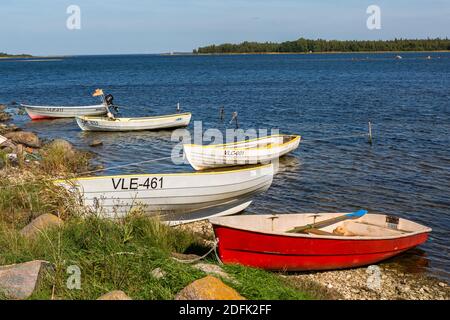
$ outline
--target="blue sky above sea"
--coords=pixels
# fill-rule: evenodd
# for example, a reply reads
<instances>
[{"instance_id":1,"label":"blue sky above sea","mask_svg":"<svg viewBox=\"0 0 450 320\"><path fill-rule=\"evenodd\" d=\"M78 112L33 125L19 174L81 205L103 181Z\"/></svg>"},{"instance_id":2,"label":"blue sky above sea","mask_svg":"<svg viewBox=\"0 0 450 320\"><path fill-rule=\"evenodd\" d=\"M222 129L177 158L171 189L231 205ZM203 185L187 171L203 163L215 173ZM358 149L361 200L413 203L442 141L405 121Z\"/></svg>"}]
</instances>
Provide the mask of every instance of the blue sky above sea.
<instances>
[{"instance_id":1,"label":"blue sky above sea","mask_svg":"<svg viewBox=\"0 0 450 320\"><path fill-rule=\"evenodd\" d=\"M156 53L175 51L190 51L195 48L211 44L234 43L245 41L271 41L278 42L296 39L300 37L332 39L373 39L449 37L450 23L450 0L370 0L315 1L311 0L138 0L121 1L117 0L102 1L74 0L1 0L0 5L0 51L12 53L29 53L37 55ZM365 26L368 15L365 11L369 5L378 5L381 10L381 30L370 30ZM69 30L66 26L67 15L66 10L69 5L78 5L81 10L81 30Z\"/></svg>"}]
</instances>

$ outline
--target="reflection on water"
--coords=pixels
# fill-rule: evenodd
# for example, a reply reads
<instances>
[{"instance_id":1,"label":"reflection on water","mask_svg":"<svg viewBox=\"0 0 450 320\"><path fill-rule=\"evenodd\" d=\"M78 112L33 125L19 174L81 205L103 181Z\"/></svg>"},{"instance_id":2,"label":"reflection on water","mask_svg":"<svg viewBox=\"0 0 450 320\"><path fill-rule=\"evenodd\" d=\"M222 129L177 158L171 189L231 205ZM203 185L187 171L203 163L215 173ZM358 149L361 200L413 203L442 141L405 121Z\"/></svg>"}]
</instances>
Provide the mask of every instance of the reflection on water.
<instances>
[{"instance_id":1,"label":"reflection on water","mask_svg":"<svg viewBox=\"0 0 450 320\"><path fill-rule=\"evenodd\" d=\"M405 273L421 273L425 272L428 268L430 264L429 258L427 256L426 251L419 248L413 248L401 254L383 262L383 264L392 265L399 269Z\"/></svg>"}]
</instances>

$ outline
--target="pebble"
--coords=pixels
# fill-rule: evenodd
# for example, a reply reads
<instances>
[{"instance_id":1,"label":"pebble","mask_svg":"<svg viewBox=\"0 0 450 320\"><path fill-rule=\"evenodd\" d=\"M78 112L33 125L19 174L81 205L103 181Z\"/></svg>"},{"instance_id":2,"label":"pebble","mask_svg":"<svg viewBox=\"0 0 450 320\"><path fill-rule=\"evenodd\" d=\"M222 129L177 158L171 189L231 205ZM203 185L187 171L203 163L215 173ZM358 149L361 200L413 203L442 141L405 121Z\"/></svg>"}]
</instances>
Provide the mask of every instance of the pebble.
<instances>
[{"instance_id":1,"label":"pebble","mask_svg":"<svg viewBox=\"0 0 450 320\"><path fill-rule=\"evenodd\" d=\"M161 279L164 278L164 277L166 273L160 268L155 268L151 273L152 276L157 279Z\"/></svg>"},{"instance_id":2,"label":"pebble","mask_svg":"<svg viewBox=\"0 0 450 320\"><path fill-rule=\"evenodd\" d=\"M94 147L95 147L103 145L103 141L99 140L100 139L94 139L96 140L92 140L89 145L89 146Z\"/></svg>"}]
</instances>

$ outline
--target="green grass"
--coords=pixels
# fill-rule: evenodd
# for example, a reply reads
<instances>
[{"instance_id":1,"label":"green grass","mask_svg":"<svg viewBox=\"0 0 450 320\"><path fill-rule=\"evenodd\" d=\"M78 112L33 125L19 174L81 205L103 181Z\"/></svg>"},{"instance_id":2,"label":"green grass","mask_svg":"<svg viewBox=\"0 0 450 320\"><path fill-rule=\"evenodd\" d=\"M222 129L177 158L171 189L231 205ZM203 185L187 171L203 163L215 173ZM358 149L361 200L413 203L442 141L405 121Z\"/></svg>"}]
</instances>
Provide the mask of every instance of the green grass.
<instances>
[{"instance_id":1,"label":"green grass","mask_svg":"<svg viewBox=\"0 0 450 320\"><path fill-rule=\"evenodd\" d=\"M237 280L236 285L229 281L228 284L233 286L242 295L257 300L299 300L314 299L314 296L304 292L296 290L295 287L291 286L278 276L275 274L259 269L251 268L238 265L224 265L223 268L228 274L233 276Z\"/></svg>"},{"instance_id":2,"label":"green grass","mask_svg":"<svg viewBox=\"0 0 450 320\"><path fill-rule=\"evenodd\" d=\"M42 157L41 166L41 170L46 173L51 175L62 174L68 174L84 172L88 171L92 156L87 152L73 149L69 149L65 146L57 143L50 143L43 147L40 153Z\"/></svg>"},{"instance_id":3,"label":"green grass","mask_svg":"<svg viewBox=\"0 0 450 320\"><path fill-rule=\"evenodd\" d=\"M62 228L50 230L32 241L26 240L14 229L4 223L0 225L0 265L16 263L39 259L51 262L55 267L53 274L46 276L31 299L95 299L107 292L114 290L122 290L134 299L173 299L177 292L193 281L207 275L188 264L179 263L169 257L171 252L184 252L193 247L202 248L198 236L190 232L171 228L154 219L135 215L119 221L105 220L91 215L83 219L74 217L68 219ZM310 299L310 296L295 289L276 275L261 270L238 266L222 266L226 271L235 278L237 282L224 281L248 299ZM81 289L68 289L66 283L69 276L66 269L72 265L78 266L81 271ZM165 272L164 278L156 279L150 274L157 267Z\"/></svg>"},{"instance_id":4,"label":"green grass","mask_svg":"<svg viewBox=\"0 0 450 320\"><path fill-rule=\"evenodd\" d=\"M54 185L48 176L42 175L38 176L34 175L26 175L18 179L14 179L8 175L0 177L0 222L8 223L15 228L20 228L26 225L34 218L45 213L50 213L65 218L70 216L79 214L77 201L61 188Z\"/></svg>"},{"instance_id":5,"label":"green grass","mask_svg":"<svg viewBox=\"0 0 450 320\"><path fill-rule=\"evenodd\" d=\"M45 275L31 299L96 299L103 294L113 290L122 290L134 299L172 299L183 288L190 283L207 275L188 264L177 262L171 258L171 252L203 254L207 251L200 236L184 228L171 228L154 219L145 217L136 210L123 219L113 220L101 219L81 208L76 198L51 182L55 176L70 177L73 173L87 171L89 164L89 155L54 144L45 146L40 152L42 159L39 165L32 165L21 162L18 168L8 166L0 172L0 265L26 262L39 259L49 261L54 267L53 273ZM312 297L292 286L276 275L265 271L239 266L224 266L225 270L238 281L234 282L222 279L247 299L307 299ZM35 239L29 240L20 235L19 231L34 218L45 213L57 215L64 220L64 226L41 234ZM81 290L67 288L68 267L76 265L81 271ZM160 279L154 278L150 273L157 268L161 268L166 275Z\"/></svg>"}]
</instances>

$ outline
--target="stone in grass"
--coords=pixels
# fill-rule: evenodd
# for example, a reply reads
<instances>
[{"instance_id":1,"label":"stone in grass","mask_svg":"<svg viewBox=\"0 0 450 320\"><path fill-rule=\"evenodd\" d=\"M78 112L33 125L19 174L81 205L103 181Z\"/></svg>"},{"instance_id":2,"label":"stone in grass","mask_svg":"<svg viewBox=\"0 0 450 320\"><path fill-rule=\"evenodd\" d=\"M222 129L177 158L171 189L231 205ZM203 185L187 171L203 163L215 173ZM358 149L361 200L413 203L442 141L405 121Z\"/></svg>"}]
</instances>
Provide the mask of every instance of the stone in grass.
<instances>
[{"instance_id":1,"label":"stone in grass","mask_svg":"<svg viewBox=\"0 0 450 320\"><path fill-rule=\"evenodd\" d=\"M220 266L212 264L206 263L198 263L194 265L193 264L193 268L197 269L204 272L204 273L212 275L219 276L223 278L231 281L235 281L235 279L233 278L224 271Z\"/></svg>"},{"instance_id":2,"label":"stone in grass","mask_svg":"<svg viewBox=\"0 0 450 320\"><path fill-rule=\"evenodd\" d=\"M171 257L175 260L189 261L196 260L200 258L200 256L193 254L186 254L174 252L172 252L171 255Z\"/></svg>"},{"instance_id":3,"label":"stone in grass","mask_svg":"<svg viewBox=\"0 0 450 320\"><path fill-rule=\"evenodd\" d=\"M212 276L207 276L203 278L195 281L190 284L183 289L176 295L175 300L246 300L241 295L232 288L223 283L222 281Z\"/></svg>"},{"instance_id":4,"label":"stone in grass","mask_svg":"<svg viewBox=\"0 0 450 320\"><path fill-rule=\"evenodd\" d=\"M97 300L132 300L131 298L122 291L120 290L116 290L107 293L99 297Z\"/></svg>"},{"instance_id":5,"label":"stone in grass","mask_svg":"<svg viewBox=\"0 0 450 320\"><path fill-rule=\"evenodd\" d=\"M39 234L39 233L47 230L54 227L61 227L63 224L63 220L56 216L52 214L44 214L39 216L32 221L19 232L26 238L32 238Z\"/></svg>"},{"instance_id":6,"label":"stone in grass","mask_svg":"<svg viewBox=\"0 0 450 320\"><path fill-rule=\"evenodd\" d=\"M53 269L49 262L40 260L35 260L29 262L4 266L0 266L0 295L1 295L8 299L16 300L29 298L31 296L46 272L51 272Z\"/></svg>"},{"instance_id":7,"label":"stone in grass","mask_svg":"<svg viewBox=\"0 0 450 320\"><path fill-rule=\"evenodd\" d=\"M98 139L95 139L91 141L89 145L89 146L94 147L100 146L103 145L103 141Z\"/></svg>"},{"instance_id":8,"label":"stone in grass","mask_svg":"<svg viewBox=\"0 0 450 320\"><path fill-rule=\"evenodd\" d=\"M12 131L14 132L9 132L4 135L7 138L12 140L13 142L18 144L22 144L28 147L36 148L40 148L41 146L41 142L39 138L35 134L31 132L21 131Z\"/></svg>"},{"instance_id":9,"label":"stone in grass","mask_svg":"<svg viewBox=\"0 0 450 320\"><path fill-rule=\"evenodd\" d=\"M166 273L160 268L154 268L156 269L152 270L151 274L154 278L158 279L161 279L165 277Z\"/></svg>"}]
</instances>

